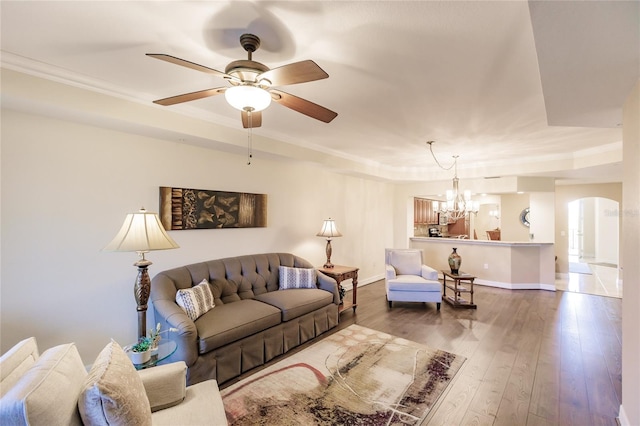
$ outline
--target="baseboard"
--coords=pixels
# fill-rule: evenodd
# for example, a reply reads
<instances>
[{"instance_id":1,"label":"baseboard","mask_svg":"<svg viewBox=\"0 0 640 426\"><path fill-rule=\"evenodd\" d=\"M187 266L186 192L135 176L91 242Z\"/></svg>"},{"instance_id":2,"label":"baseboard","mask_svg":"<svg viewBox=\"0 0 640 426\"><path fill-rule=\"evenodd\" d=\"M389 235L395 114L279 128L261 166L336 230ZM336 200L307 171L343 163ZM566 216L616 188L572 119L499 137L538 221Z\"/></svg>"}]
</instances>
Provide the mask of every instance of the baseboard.
<instances>
[{"instance_id":1,"label":"baseboard","mask_svg":"<svg viewBox=\"0 0 640 426\"><path fill-rule=\"evenodd\" d=\"M508 283L491 281L487 280L477 279L473 282L475 284L499 288L514 290L537 290L556 291L555 284L531 283Z\"/></svg>"},{"instance_id":2,"label":"baseboard","mask_svg":"<svg viewBox=\"0 0 640 426\"><path fill-rule=\"evenodd\" d=\"M375 276L366 278L362 280L358 279L358 287L360 287L379 281L384 279L384 274L382 274ZM353 286L351 280L346 280L348 281L342 283L343 288L347 291L352 290Z\"/></svg>"},{"instance_id":3,"label":"baseboard","mask_svg":"<svg viewBox=\"0 0 640 426\"><path fill-rule=\"evenodd\" d=\"M626 415L623 405L621 405L620 404L619 415L616 419L616 420L620 426L631 426L631 424L629 420Z\"/></svg>"}]
</instances>

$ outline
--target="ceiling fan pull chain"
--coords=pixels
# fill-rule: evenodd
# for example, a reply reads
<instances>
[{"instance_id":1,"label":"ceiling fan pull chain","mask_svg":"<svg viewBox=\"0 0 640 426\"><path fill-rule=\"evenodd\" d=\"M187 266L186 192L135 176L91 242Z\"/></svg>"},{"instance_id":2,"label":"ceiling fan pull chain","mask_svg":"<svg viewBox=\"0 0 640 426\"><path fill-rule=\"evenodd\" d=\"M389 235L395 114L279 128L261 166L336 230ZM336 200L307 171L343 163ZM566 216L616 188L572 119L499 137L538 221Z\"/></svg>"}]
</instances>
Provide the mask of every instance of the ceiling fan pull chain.
<instances>
[{"instance_id":1,"label":"ceiling fan pull chain","mask_svg":"<svg viewBox=\"0 0 640 426\"><path fill-rule=\"evenodd\" d=\"M248 146L247 157L248 155L247 165L251 165L252 153L252 113L250 109L247 111L248 121Z\"/></svg>"}]
</instances>

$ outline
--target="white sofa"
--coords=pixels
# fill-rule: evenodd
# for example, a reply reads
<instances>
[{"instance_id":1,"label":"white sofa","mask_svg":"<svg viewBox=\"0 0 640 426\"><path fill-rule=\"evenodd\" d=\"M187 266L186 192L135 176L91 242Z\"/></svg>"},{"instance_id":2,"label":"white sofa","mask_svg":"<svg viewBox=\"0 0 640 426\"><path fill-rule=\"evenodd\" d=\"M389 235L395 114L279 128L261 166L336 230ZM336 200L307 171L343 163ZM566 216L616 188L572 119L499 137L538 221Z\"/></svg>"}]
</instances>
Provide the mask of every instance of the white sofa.
<instances>
[{"instance_id":1,"label":"white sofa","mask_svg":"<svg viewBox=\"0 0 640 426\"><path fill-rule=\"evenodd\" d=\"M412 302L435 302L439 311L442 300L441 290L442 286L438 280L438 274L436 270L424 264L422 250L416 249L385 249L385 284L387 301L391 309L393 301Z\"/></svg>"},{"instance_id":2,"label":"white sofa","mask_svg":"<svg viewBox=\"0 0 640 426\"><path fill-rule=\"evenodd\" d=\"M226 425L227 421L221 397L215 380L208 380L192 386L186 387L186 364L179 362L158 366L137 372L120 346L113 341L104 348L88 373L85 368L74 343L59 345L39 354L35 338L31 337L20 342L0 357L0 425L79 425L83 424L138 425Z\"/></svg>"}]
</instances>

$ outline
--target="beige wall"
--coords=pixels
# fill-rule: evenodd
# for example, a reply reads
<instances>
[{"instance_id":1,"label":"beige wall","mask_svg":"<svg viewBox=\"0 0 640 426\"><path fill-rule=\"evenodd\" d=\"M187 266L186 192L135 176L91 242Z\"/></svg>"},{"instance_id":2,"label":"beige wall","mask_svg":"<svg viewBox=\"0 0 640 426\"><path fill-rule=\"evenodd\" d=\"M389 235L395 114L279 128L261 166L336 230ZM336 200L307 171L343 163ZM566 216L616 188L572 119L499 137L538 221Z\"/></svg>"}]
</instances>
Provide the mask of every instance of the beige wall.
<instances>
[{"instance_id":1,"label":"beige wall","mask_svg":"<svg viewBox=\"0 0 640 426\"><path fill-rule=\"evenodd\" d=\"M391 246L393 217L392 204L379 201L393 199L394 187L390 184L335 174L304 164L264 159L257 150L251 166L247 166L245 157L208 149L3 109L1 136L1 246L2 254L0 316L2 353L25 336L36 336L41 350L63 342L76 341L85 363L91 363L100 349L112 338L125 345L136 338L136 307L133 295L133 284L136 274L134 253L109 253L100 251L115 235L126 214L143 206L152 211L158 211L158 186L169 186L263 193L268 195L268 224L267 228L173 231L171 235L181 247L176 250L156 251L147 256L153 263L150 274L182 264L242 254L279 251L295 253L320 266L325 260L325 240L315 236L325 218L333 217L344 236L334 240L332 262L360 266L360 282L365 283L382 278L384 269L384 246Z\"/></svg>"},{"instance_id":2,"label":"beige wall","mask_svg":"<svg viewBox=\"0 0 640 426\"><path fill-rule=\"evenodd\" d=\"M519 217L522 210L530 206L529 194L503 194L501 197L501 239L505 241L529 241L529 228L521 224Z\"/></svg>"},{"instance_id":3,"label":"beige wall","mask_svg":"<svg viewBox=\"0 0 640 426\"><path fill-rule=\"evenodd\" d=\"M625 102L623 121L623 187L622 232L623 248L621 252L623 261L624 291L622 302L623 317L622 322L622 404L620 412L623 425L640 425L640 311L638 307L640 303L640 264L639 260L640 246L640 166L640 98L640 79Z\"/></svg>"},{"instance_id":4,"label":"beige wall","mask_svg":"<svg viewBox=\"0 0 640 426\"><path fill-rule=\"evenodd\" d=\"M618 183L613 183L609 184L569 185L561 185L556 187L555 230L555 238L557 261L557 273L568 273L568 204L573 201L583 198L592 197L600 197L610 199L616 201L622 205L622 184ZM620 242L623 240L621 231ZM622 258L620 258L620 265L622 265Z\"/></svg>"}]
</instances>

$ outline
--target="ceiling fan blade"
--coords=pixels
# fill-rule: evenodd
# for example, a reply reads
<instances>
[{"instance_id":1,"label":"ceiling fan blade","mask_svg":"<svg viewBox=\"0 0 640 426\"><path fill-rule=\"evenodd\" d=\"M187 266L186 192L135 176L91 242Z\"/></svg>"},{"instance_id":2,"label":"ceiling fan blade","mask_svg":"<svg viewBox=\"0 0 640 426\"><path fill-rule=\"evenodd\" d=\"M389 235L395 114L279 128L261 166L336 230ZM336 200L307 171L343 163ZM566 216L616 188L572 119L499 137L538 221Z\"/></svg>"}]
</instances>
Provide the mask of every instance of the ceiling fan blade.
<instances>
[{"instance_id":1,"label":"ceiling fan blade","mask_svg":"<svg viewBox=\"0 0 640 426\"><path fill-rule=\"evenodd\" d=\"M276 96L272 96L273 100L284 106L306 115L312 118L328 123L332 121L338 114L326 108L307 100L295 96L279 90L273 89L269 92Z\"/></svg>"},{"instance_id":2,"label":"ceiling fan blade","mask_svg":"<svg viewBox=\"0 0 640 426\"><path fill-rule=\"evenodd\" d=\"M261 127L262 119L262 111L252 112L251 115L251 123L249 123L249 113L246 111L241 111L243 127L246 128L254 128Z\"/></svg>"},{"instance_id":3,"label":"ceiling fan blade","mask_svg":"<svg viewBox=\"0 0 640 426\"><path fill-rule=\"evenodd\" d=\"M217 88L207 89L205 90L183 94L166 98L153 101L155 103L160 105L167 106L176 104L195 100L222 94L228 87L219 87Z\"/></svg>"},{"instance_id":4,"label":"ceiling fan blade","mask_svg":"<svg viewBox=\"0 0 640 426\"><path fill-rule=\"evenodd\" d=\"M170 55L162 54L151 54L147 53L146 55L150 57L168 62L189 68L206 73L218 76L224 78L236 80L231 76L223 72L201 65L179 58Z\"/></svg>"},{"instance_id":5,"label":"ceiling fan blade","mask_svg":"<svg viewBox=\"0 0 640 426\"><path fill-rule=\"evenodd\" d=\"M323 79L328 77L328 74L313 61L311 60L304 60L306 61L297 62L272 69L261 74L257 77L258 81L265 79L270 81L272 86L279 86L295 84L313 81Z\"/></svg>"}]
</instances>

